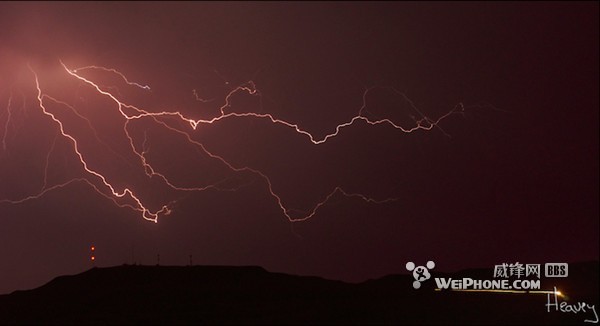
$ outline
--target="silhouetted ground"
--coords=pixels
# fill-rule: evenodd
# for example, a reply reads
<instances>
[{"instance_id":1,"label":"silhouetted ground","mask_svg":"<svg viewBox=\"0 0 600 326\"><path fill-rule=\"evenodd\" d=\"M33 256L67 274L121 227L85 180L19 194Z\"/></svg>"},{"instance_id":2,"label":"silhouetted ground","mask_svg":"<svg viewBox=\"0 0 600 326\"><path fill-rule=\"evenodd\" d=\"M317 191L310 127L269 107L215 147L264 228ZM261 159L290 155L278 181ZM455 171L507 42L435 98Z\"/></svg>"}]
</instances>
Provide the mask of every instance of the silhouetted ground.
<instances>
[{"instance_id":1,"label":"silhouetted ground","mask_svg":"<svg viewBox=\"0 0 600 326\"><path fill-rule=\"evenodd\" d=\"M412 288L412 275L394 275L358 284L352 284L313 277L304 277L268 272L259 267L196 266L190 267L136 266L121 266L108 268L95 268L78 275L59 277L39 288L0 296L0 323L7 324L51 323L55 324L156 323L180 324L191 323L274 323L313 324L317 323L370 324L377 323L402 324L583 324L583 319L594 319L594 312L576 313L546 312L547 295L543 294L511 294L434 291L435 282L429 279L418 291ZM568 302L574 304L581 300L598 306L598 262L570 264L568 279L541 278L542 289L551 289L555 285L569 296ZM464 277L492 279L492 269L480 270L468 270L453 274L432 273L434 277Z\"/></svg>"}]
</instances>

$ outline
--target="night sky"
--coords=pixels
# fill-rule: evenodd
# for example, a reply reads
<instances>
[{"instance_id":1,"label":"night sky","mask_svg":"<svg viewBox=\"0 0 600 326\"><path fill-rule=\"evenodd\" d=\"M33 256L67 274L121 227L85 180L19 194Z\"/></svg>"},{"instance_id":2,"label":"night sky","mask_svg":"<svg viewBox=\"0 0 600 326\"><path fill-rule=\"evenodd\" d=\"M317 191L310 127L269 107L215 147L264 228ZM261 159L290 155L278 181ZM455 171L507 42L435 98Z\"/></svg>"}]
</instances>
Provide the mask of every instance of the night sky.
<instances>
[{"instance_id":1,"label":"night sky","mask_svg":"<svg viewBox=\"0 0 600 326\"><path fill-rule=\"evenodd\" d=\"M437 270L451 271L474 267L491 268L505 262L538 263L598 260L599 219L598 90L599 33L598 2L574 3L289 3L4 3L0 3L0 137L0 264L0 293L36 287L59 275L79 273L93 266L89 259L90 245L96 246L96 267L136 263L170 265L202 264L259 265L268 270L357 282L394 273L406 273L405 262L435 260ZM177 111L194 120L218 117L228 94L240 85L258 90L255 95L241 90L230 97L227 112L267 113L289 122L321 139L358 114L366 91L364 116L374 121L386 118L405 128L413 128L421 113L434 120L458 108L432 129L406 133L387 124L371 125L359 120L318 146L291 128L254 117L224 119L212 124L200 124L196 130L175 117L141 118L126 123L135 146L158 172L180 187L199 187L217 183L222 191L176 191L157 178L147 177L122 128L126 121L113 101L66 72L61 61L70 69L93 65L117 69L133 82L151 87L150 91L126 84L117 74L92 68L76 72L121 100L150 112ZM168 203L172 214L159 217L158 223L144 220L139 212L119 207L79 180L18 205L9 203L76 178L85 178L105 194L110 194L99 179L85 172L69 140L57 133L57 124L40 110L33 71L38 75L42 93L71 105L85 120L70 109L45 97L44 104L78 141L80 151L91 168L101 172L118 191L131 187L154 212ZM265 179L252 172L235 172L165 125L190 134L190 138L237 167L249 167L265 174L293 218L302 217L337 187L377 200L397 199L379 204L336 193L306 222L290 222L270 195Z\"/></svg>"}]
</instances>

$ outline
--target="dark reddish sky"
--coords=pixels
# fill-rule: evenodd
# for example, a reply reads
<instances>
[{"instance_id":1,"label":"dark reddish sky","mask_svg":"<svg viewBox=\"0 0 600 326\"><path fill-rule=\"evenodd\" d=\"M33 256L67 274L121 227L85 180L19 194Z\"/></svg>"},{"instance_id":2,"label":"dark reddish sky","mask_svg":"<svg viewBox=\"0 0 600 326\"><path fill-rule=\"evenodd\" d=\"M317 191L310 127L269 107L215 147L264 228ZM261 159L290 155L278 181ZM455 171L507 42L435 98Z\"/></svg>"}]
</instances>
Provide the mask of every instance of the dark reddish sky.
<instances>
[{"instance_id":1,"label":"dark reddish sky","mask_svg":"<svg viewBox=\"0 0 600 326\"><path fill-rule=\"evenodd\" d=\"M162 264L187 264L190 253L197 264L260 265L270 270L356 281L404 271L405 262L434 260L440 270L487 267L504 262L541 263L598 259L598 87L598 3L279 3L0 3L0 134L4 134L11 86L14 101L4 149L0 147L0 198L16 199L39 192L42 185L45 158L57 129L36 105L33 79L25 64L30 61L46 93L74 105L92 121L102 140L126 158L122 159L94 141L85 124L60 106L48 105L81 140L82 152L119 187L134 186L152 204L177 199L173 213L154 224L127 209L118 208L83 184L75 184L20 205L0 204L0 293L37 286L58 275L83 271L91 266L87 258L90 243L96 246L99 267L133 262L155 264L158 253ZM236 192L175 193L147 179L124 141L115 106L60 70L59 58L70 67L100 65L119 69L131 79L152 86L151 94L121 87L123 99L152 111L177 109L194 118L214 117L230 88L252 79L262 95L262 108L256 97L235 97L232 109L239 112L262 111L293 122L321 138L359 111L365 86L391 86L405 93L426 116L439 117L461 102L467 107L464 115L453 115L439 124L451 137L438 130L406 134L387 126L353 125L325 144L316 146L291 130L254 119L238 119L199 128L192 137L238 166L247 165L267 173L288 207L309 209L337 185L376 198L398 197L398 201L379 205L337 197L304 223L289 223L267 192L264 181L249 174L233 174L150 121L133 122L130 127L140 146L147 134L152 163L180 184L201 185L227 178L232 185L247 185ZM85 175L66 141L60 137L50 159L48 185ZM382 89L367 99L371 114L407 124L407 102ZM117 79L89 71L89 78L115 86ZM214 102L195 102L191 89Z\"/></svg>"}]
</instances>

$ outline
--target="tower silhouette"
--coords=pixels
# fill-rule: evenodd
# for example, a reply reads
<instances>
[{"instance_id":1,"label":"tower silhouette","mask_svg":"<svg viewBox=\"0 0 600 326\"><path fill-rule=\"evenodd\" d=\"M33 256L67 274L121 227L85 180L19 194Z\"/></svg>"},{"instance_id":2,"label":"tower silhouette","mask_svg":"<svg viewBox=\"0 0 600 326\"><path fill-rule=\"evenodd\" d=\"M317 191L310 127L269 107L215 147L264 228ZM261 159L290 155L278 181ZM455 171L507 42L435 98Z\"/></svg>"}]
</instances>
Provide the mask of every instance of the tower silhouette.
<instances>
[{"instance_id":1,"label":"tower silhouette","mask_svg":"<svg viewBox=\"0 0 600 326\"><path fill-rule=\"evenodd\" d=\"M90 261L92 262L92 266L95 267L96 267L95 247L95 246L92 245L90 248Z\"/></svg>"}]
</instances>

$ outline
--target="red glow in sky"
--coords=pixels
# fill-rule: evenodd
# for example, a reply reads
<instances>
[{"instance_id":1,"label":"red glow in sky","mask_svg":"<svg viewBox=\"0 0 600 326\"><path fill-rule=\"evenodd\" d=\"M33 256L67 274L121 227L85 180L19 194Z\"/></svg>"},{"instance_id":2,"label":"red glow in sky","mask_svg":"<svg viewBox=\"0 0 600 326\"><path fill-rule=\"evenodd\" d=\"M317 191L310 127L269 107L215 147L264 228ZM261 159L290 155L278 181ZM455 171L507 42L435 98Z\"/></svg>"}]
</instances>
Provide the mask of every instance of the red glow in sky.
<instances>
[{"instance_id":1,"label":"red glow in sky","mask_svg":"<svg viewBox=\"0 0 600 326\"><path fill-rule=\"evenodd\" d=\"M57 275L70 274L89 268L89 250L102 247L101 264L154 263L159 253L162 264L187 265L191 254L196 264L259 265L271 270L356 281L404 271L405 262L434 260L441 270L491 266L508 260L535 263L598 259L598 4L404 3L0 3L0 239L0 293L37 286Z\"/></svg>"}]
</instances>

